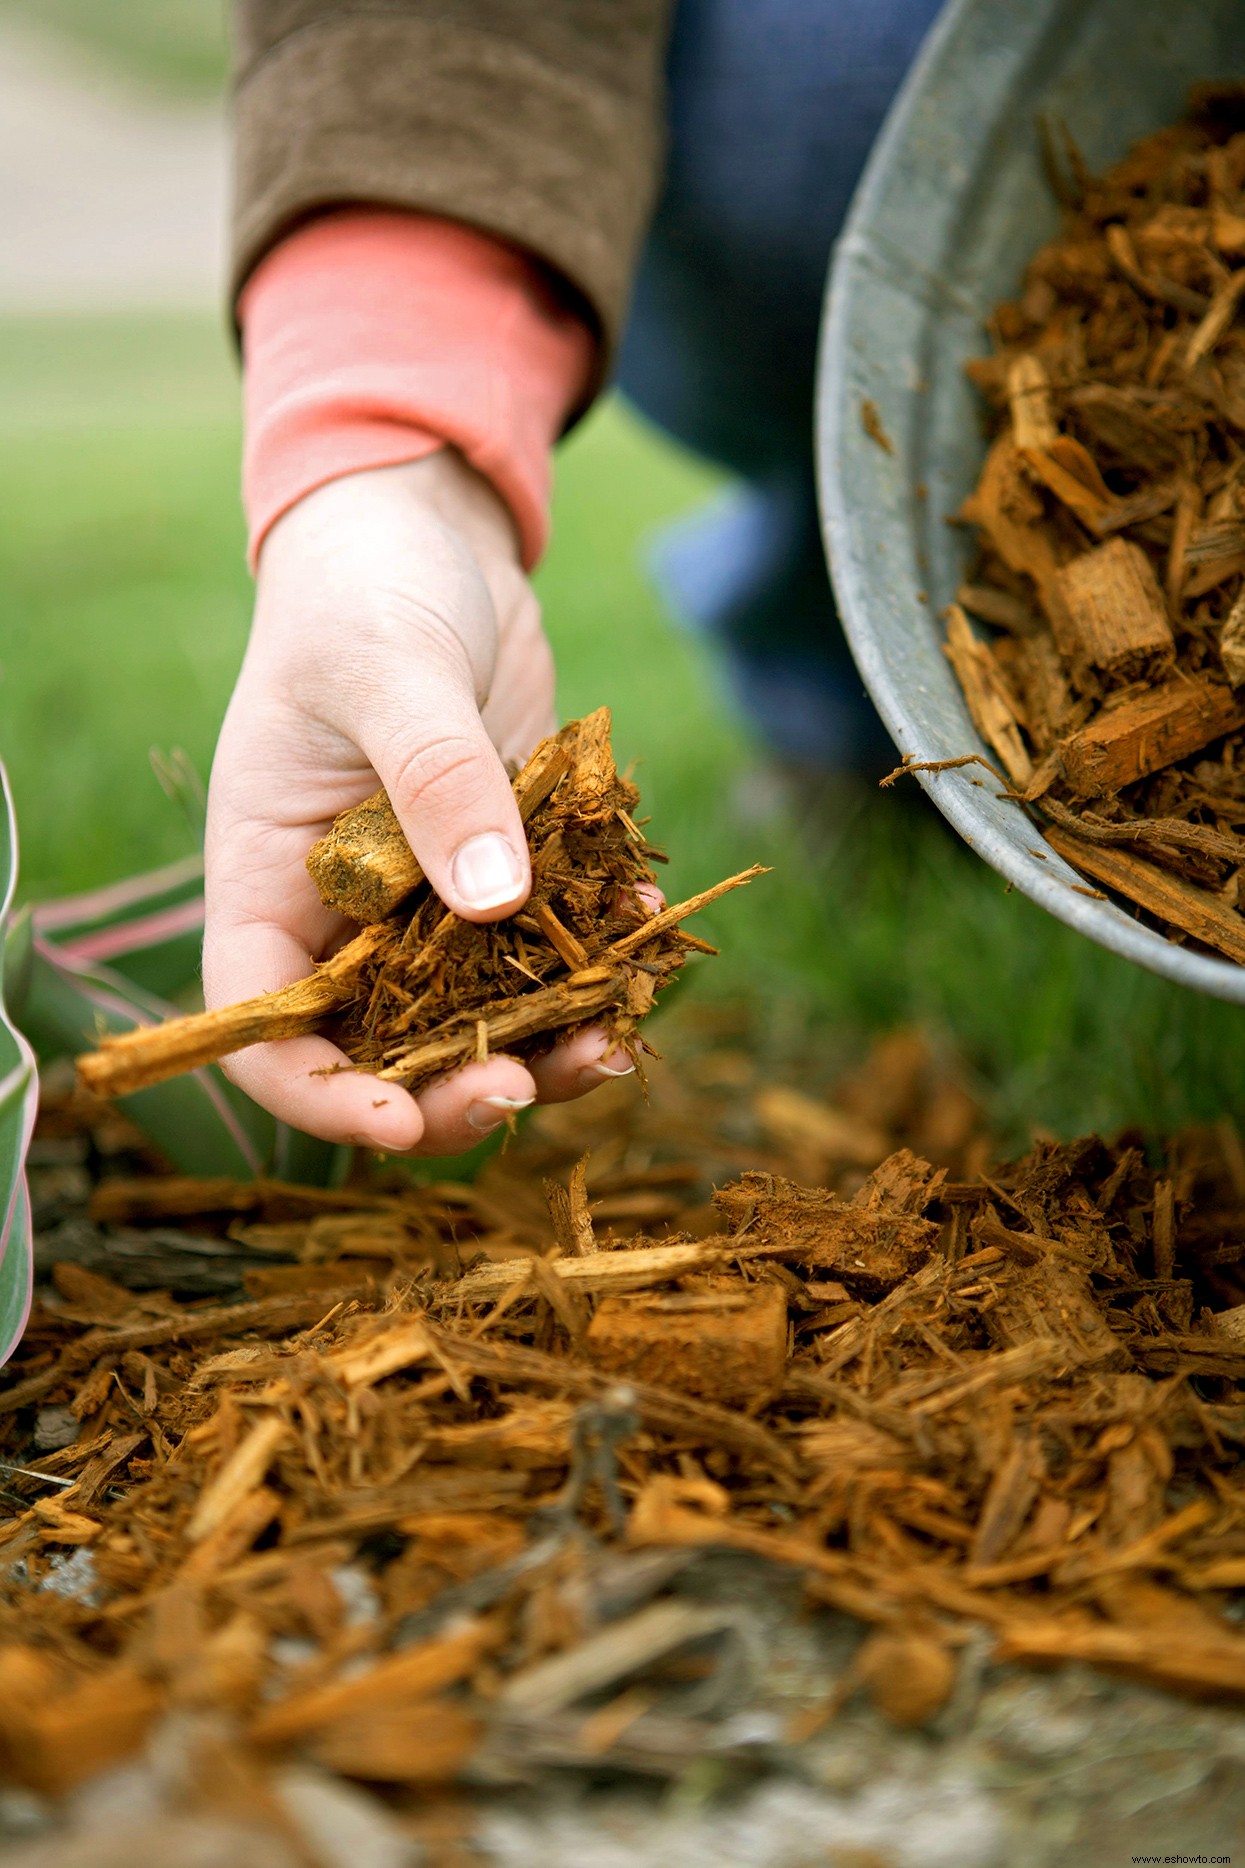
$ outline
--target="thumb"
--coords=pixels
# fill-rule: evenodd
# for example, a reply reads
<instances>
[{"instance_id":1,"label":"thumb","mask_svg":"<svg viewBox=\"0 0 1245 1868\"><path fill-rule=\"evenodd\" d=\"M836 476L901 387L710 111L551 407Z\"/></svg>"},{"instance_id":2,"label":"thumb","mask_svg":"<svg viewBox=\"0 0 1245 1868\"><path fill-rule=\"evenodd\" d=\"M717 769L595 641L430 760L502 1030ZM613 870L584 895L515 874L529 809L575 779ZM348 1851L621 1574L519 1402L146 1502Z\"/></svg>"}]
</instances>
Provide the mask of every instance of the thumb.
<instances>
[{"instance_id":1,"label":"thumb","mask_svg":"<svg viewBox=\"0 0 1245 1868\"><path fill-rule=\"evenodd\" d=\"M480 717L466 656L459 668L454 657L423 664L415 679L407 677L390 687L372 711L360 744L384 785L406 837L438 896L456 913L474 922L494 920L520 909L530 893L531 877L526 837L508 777Z\"/></svg>"}]
</instances>

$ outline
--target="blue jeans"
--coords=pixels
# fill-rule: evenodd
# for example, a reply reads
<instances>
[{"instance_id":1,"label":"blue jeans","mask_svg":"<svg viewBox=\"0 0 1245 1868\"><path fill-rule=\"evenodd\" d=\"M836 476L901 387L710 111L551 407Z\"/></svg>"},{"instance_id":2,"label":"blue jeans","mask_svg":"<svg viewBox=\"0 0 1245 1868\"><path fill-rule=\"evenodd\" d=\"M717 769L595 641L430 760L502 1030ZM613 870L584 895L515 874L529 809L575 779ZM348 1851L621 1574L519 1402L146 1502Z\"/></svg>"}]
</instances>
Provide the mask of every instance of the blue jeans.
<instances>
[{"instance_id":1,"label":"blue jeans","mask_svg":"<svg viewBox=\"0 0 1245 1868\"><path fill-rule=\"evenodd\" d=\"M813 397L817 338L830 249L883 118L941 0L679 0L668 61L670 147L664 188L644 254L619 366L619 386L642 412L678 440L731 470L737 483L707 511L671 529L654 550L654 570L675 615L719 644L735 694L777 752L800 763L843 767L872 765L890 744L865 697L837 623L822 554L813 475Z\"/></svg>"}]
</instances>

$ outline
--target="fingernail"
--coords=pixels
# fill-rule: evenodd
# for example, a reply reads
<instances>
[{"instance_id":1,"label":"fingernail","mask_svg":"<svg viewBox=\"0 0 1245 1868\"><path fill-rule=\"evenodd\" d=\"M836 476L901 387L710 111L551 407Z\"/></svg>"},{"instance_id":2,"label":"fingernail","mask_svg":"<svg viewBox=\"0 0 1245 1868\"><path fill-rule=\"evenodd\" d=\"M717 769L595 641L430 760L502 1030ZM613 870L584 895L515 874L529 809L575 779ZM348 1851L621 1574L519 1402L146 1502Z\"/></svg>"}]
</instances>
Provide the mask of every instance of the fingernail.
<instances>
[{"instance_id":1,"label":"fingernail","mask_svg":"<svg viewBox=\"0 0 1245 1868\"><path fill-rule=\"evenodd\" d=\"M495 908L513 898L522 881L523 869L517 854L507 839L499 833L490 832L473 837L461 846L453 859L451 872L455 887L465 903L476 910Z\"/></svg>"},{"instance_id":2,"label":"fingernail","mask_svg":"<svg viewBox=\"0 0 1245 1868\"><path fill-rule=\"evenodd\" d=\"M603 1079L619 1079L635 1073L635 1064L629 1060L623 1067L613 1067L602 1060L584 1067L580 1074L580 1080L585 1088L592 1088Z\"/></svg>"},{"instance_id":3,"label":"fingernail","mask_svg":"<svg viewBox=\"0 0 1245 1868\"><path fill-rule=\"evenodd\" d=\"M515 1113L530 1106L535 1099L531 1097L518 1099L501 1096L493 1096L477 1100L470 1105L467 1111L467 1122L474 1129L485 1134L499 1126Z\"/></svg>"}]
</instances>

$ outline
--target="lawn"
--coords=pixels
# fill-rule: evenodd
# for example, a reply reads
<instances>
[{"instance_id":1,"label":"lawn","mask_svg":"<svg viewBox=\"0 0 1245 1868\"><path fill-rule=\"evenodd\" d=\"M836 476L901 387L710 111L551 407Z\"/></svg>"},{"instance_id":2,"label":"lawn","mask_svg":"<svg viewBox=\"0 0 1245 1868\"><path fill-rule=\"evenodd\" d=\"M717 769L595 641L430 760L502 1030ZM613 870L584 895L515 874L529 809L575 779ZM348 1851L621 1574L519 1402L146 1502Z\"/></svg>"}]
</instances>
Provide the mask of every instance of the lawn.
<instances>
[{"instance_id":1,"label":"lawn","mask_svg":"<svg viewBox=\"0 0 1245 1868\"><path fill-rule=\"evenodd\" d=\"M208 95L218 89L226 73L228 0L0 0L0 20L6 17L66 36L94 55L101 56L128 77L177 95Z\"/></svg>"},{"instance_id":2,"label":"lawn","mask_svg":"<svg viewBox=\"0 0 1245 1868\"><path fill-rule=\"evenodd\" d=\"M774 872L706 917L724 955L698 968L686 991L746 1001L775 1069L793 1071L821 1047L845 1056L867 1032L919 1020L959 1051L1009 1142L1035 1129L1163 1127L1236 1110L1245 1024L1238 1010L1192 996L1102 953L1005 888L915 795L867 798L847 824L817 824L818 857L782 820L745 807L757 787L758 752L719 700L712 669L663 616L641 570L644 536L709 491L714 478L610 404L584 425L561 454L554 546L539 581L560 668L560 707L568 715L608 700L621 756L636 760L655 834L673 852L668 887L683 893L756 859ZM244 640L249 594L237 500L236 384L222 329L209 318L161 317L0 323L0 570L8 613L0 669L0 743L13 777L24 844L23 891L36 896L84 887L183 853L190 833L151 775L149 748L182 746L204 773Z\"/></svg>"}]
</instances>

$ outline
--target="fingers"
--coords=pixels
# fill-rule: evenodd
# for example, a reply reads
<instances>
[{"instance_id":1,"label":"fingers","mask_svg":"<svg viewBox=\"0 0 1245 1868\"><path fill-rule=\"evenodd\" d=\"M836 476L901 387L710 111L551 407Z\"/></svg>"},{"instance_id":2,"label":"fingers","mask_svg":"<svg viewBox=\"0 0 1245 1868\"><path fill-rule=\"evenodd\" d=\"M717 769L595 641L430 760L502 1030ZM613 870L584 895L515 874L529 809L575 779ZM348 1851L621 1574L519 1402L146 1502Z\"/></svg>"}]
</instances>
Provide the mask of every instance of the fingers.
<instances>
[{"instance_id":1,"label":"fingers","mask_svg":"<svg viewBox=\"0 0 1245 1868\"><path fill-rule=\"evenodd\" d=\"M406 1151L415 1156L451 1155L470 1150L534 1102L551 1103L572 1100L613 1079L633 1073L631 1057L599 1027L592 1027L559 1044L554 1051L525 1065L510 1056L491 1057L486 1063L469 1065L421 1091L416 1100L424 1128L420 1139Z\"/></svg>"},{"instance_id":2,"label":"fingers","mask_svg":"<svg viewBox=\"0 0 1245 1868\"><path fill-rule=\"evenodd\" d=\"M625 1049L613 1042L601 1027L593 1026L577 1033L560 1043L549 1053L531 1062L528 1066L541 1103L572 1101L609 1081L634 1073L634 1064Z\"/></svg>"},{"instance_id":3,"label":"fingers","mask_svg":"<svg viewBox=\"0 0 1245 1868\"><path fill-rule=\"evenodd\" d=\"M535 1102L552 1103L574 1100L609 1081L632 1074L634 1067L626 1052L610 1043L605 1033L580 1033L528 1067L507 1056L468 1066L412 1097L405 1089L358 1071L337 1047L320 1037L297 1038L249 1048L224 1061L225 1073L252 1098L291 1126L330 1142L348 1144L383 1153L413 1156L449 1156L469 1151Z\"/></svg>"},{"instance_id":4,"label":"fingers","mask_svg":"<svg viewBox=\"0 0 1245 1868\"><path fill-rule=\"evenodd\" d=\"M422 1090L416 1099L424 1129L418 1144L408 1151L417 1155L453 1155L472 1149L536 1100L536 1086L527 1068L513 1057L497 1056L484 1063L473 1063Z\"/></svg>"},{"instance_id":5,"label":"fingers","mask_svg":"<svg viewBox=\"0 0 1245 1868\"><path fill-rule=\"evenodd\" d=\"M312 1036L252 1047L223 1061L226 1074L257 1103L294 1128L332 1143L344 1143L386 1153L409 1154L423 1138L424 1122L416 1102L405 1089L357 1071L341 1051L325 1039Z\"/></svg>"},{"instance_id":6,"label":"fingers","mask_svg":"<svg viewBox=\"0 0 1245 1868\"><path fill-rule=\"evenodd\" d=\"M311 1035L247 1048L222 1061L227 1075L249 1096L283 1122L326 1141L351 1144L391 1152L408 1152L421 1140L425 1123L414 1099L405 1090L358 1072L336 1045L323 1038ZM205 930L204 957L205 1000L209 1007L254 997L304 977L312 969L308 948L295 932L271 922L250 922L223 906L217 909Z\"/></svg>"},{"instance_id":7,"label":"fingers","mask_svg":"<svg viewBox=\"0 0 1245 1868\"><path fill-rule=\"evenodd\" d=\"M633 1059L623 1046L614 1042L601 1026L590 1026L559 1042L552 1051L529 1063L540 1103L552 1103L573 1100L601 1087L603 1083L633 1074L635 1067ZM634 888L635 899L647 915L655 914L665 907L665 896L657 885L640 881Z\"/></svg>"}]
</instances>

